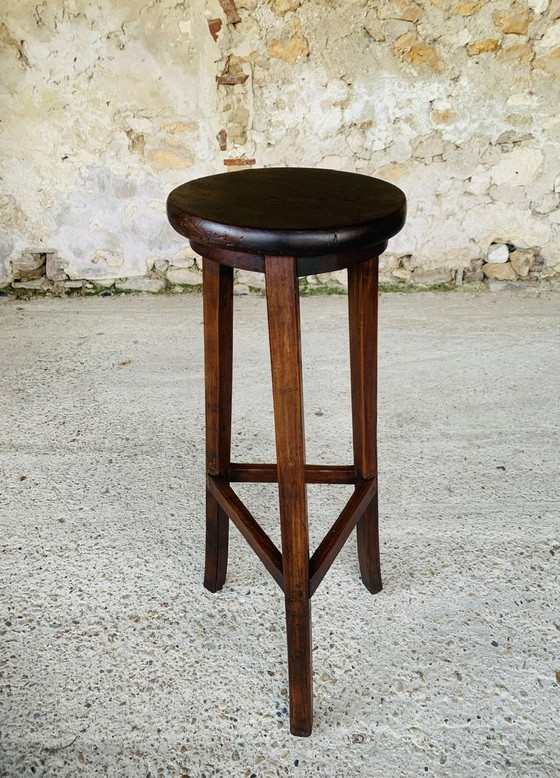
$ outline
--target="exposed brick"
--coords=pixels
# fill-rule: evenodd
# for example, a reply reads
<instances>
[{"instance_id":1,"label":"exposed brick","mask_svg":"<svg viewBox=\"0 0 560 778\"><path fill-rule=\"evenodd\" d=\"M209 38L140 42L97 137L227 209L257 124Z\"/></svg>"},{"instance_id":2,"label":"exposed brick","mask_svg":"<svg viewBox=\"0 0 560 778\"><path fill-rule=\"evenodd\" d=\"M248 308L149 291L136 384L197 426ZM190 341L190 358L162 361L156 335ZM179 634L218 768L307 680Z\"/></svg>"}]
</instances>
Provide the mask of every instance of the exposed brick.
<instances>
[{"instance_id":1,"label":"exposed brick","mask_svg":"<svg viewBox=\"0 0 560 778\"><path fill-rule=\"evenodd\" d=\"M225 151L227 148L227 133L225 129L221 129L218 133L216 137L221 151Z\"/></svg>"},{"instance_id":2,"label":"exposed brick","mask_svg":"<svg viewBox=\"0 0 560 778\"><path fill-rule=\"evenodd\" d=\"M208 27L214 41L218 41L218 34L222 27L222 19L212 19L208 21Z\"/></svg>"},{"instance_id":3,"label":"exposed brick","mask_svg":"<svg viewBox=\"0 0 560 778\"><path fill-rule=\"evenodd\" d=\"M231 167L238 166L250 166L256 163L256 159L240 158L231 158L223 160L225 166Z\"/></svg>"},{"instance_id":4,"label":"exposed brick","mask_svg":"<svg viewBox=\"0 0 560 778\"><path fill-rule=\"evenodd\" d=\"M239 23L241 20L238 14L236 6L234 0L219 0L222 8L223 9L229 23L234 24Z\"/></svg>"}]
</instances>

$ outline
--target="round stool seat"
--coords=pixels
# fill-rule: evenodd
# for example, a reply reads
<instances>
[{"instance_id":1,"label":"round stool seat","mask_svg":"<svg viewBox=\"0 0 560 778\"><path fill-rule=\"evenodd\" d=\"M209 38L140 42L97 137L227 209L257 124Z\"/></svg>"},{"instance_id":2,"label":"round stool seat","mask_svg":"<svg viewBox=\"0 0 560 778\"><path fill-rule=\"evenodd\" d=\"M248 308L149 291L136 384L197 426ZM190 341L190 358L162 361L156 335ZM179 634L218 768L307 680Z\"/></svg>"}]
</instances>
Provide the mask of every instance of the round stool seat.
<instances>
[{"instance_id":1,"label":"round stool seat","mask_svg":"<svg viewBox=\"0 0 560 778\"><path fill-rule=\"evenodd\" d=\"M402 191L394 185L369 176L323 169L299 168L267 168L214 175L183 184L170 193L167 203L168 218L175 230L186 237L197 252L224 263L255 270L263 270L258 260L250 261L240 255L312 257L339 255L344 252L356 252L385 242L403 227L406 214L406 199ZM327 259L324 266L303 265L301 275L311 272L325 272L333 268Z\"/></svg>"}]
</instances>

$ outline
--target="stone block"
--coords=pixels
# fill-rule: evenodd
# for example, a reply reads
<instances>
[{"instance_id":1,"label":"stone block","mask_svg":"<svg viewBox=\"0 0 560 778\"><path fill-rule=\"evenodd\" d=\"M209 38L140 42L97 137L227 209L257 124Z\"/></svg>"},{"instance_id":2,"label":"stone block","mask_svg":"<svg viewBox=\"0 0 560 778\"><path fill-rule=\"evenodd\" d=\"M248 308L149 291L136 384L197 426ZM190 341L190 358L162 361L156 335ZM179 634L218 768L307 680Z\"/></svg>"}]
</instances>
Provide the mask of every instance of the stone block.
<instances>
[{"instance_id":1,"label":"stone block","mask_svg":"<svg viewBox=\"0 0 560 778\"><path fill-rule=\"evenodd\" d=\"M503 291L508 288L508 281L500 281L496 280L488 279L487 284L489 291L495 293Z\"/></svg>"},{"instance_id":2,"label":"stone block","mask_svg":"<svg viewBox=\"0 0 560 778\"><path fill-rule=\"evenodd\" d=\"M265 280L264 273L255 272L243 270L237 270L236 283L243 284L254 288L265 289Z\"/></svg>"},{"instance_id":3,"label":"stone block","mask_svg":"<svg viewBox=\"0 0 560 778\"><path fill-rule=\"evenodd\" d=\"M544 266L544 258L540 255L536 255L532 266L529 271L528 278L532 280L539 280L543 272Z\"/></svg>"},{"instance_id":4,"label":"stone block","mask_svg":"<svg viewBox=\"0 0 560 778\"><path fill-rule=\"evenodd\" d=\"M537 51L549 51L558 48L560 45L560 22L556 22L555 24L549 26L541 39L536 44Z\"/></svg>"},{"instance_id":5,"label":"stone block","mask_svg":"<svg viewBox=\"0 0 560 778\"><path fill-rule=\"evenodd\" d=\"M329 280L336 283L329 283L330 286L338 285L346 289L348 285L348 281L347 270L337 270L339 271L334 271L329 274Z\"/></svg>"},{"instance_id":6,"label":"stone block","mask_svg":"<svg viewBox=\"0 0 560 778\"><path fill-rule=\"evenodd\" d=\"M504 34L508 34L527 35L529 24L532 18L532 13L528 10L516 13L508 15L503 15L498 12L494 14L493 18L496 25Z\"/></svg>"},{"instance_id":7,"label":"stone block","mask_svg":"<svg viewBox=\"0 0 560 778\"><path fill-rule=\"evenodd\" d=\"M526 43L521 43L517 44L513 44L504 48L497 53L497 60L503 62L509 62L516 61L522 63L527 63L532 61L535 55L530 45Z\"/></svg>"},{"instance_id":8,"label":"stone block","mask_svg":"<svg viewBox=\"0 0 560 778\"><path fill-rule=\"evenodd\" d=\"M409 254L401 257L401 263L404 268L411 271L418 267L418 260L413 254Z\"/></svg>"},{"instance_id":9,"label":"stone block","mask_svg":"<svg viewBox=\"0 0 560 778\"><path fill-rule=\"evenodd\" d=\"M95 279L93 282L94 287L98 289L108 289L114 286L115 282L115 279Z\"/></svg>"},{"instance_id":10,"label":"stone block","mask_svg":"<svg viewBox=\"0 0 560 778\"><path fill-rule=\"evenodd\" d=\"M504 263L508 261L509 255L509 247L505 244L497 244L495 243L490 245L487 255L486 261L490 263Z\"/></svg>"},{"instance_id":11,"label":"stone block","mask_svg":"<svg viewBox=\"0 0 560 778\"><path fill-rule=\"evenodd\" d=\"M14 281L12 285L14 289L23 289L31 291L43 292L48 291L53 289L53 284L50 280L43 276L44 277L22 281Z\"/></svg>"},{"instance_id":12,"label":"stone block","mask_svg":"<svg viewBox=\"0 0 560 778\"><path fill-rule=\"evenodd\" d=\"M273 11L276 15L280 16L284 16L289 12L297 10L301 4L301 0L270 0L270 4Z\"/></svg>"},{"instance_id":13,"label":"stone block","mask_svg":"<svg viewBox=\"0 0 560 778\"><path fill-rule=\"evenodd\" d=\"M415 285L424 286L432 286L450 282L452 279L452 271L448 268L442 268L428 269L416 268L411 275L412 280Z\"/></svg>"},{"instance_id":14,"label":"stone block","mask_svg":"<svg viewBox=\"0 0 560 778\"><path fill-rule=\"evenodd\" d=\"M510 203L515 205L520 208L526 209L529 208L528 188L526 187L504 184L500 185L493 185L490 189L489 194L492 199L505 203Z\"/></svg>"},{"instance_id":15,"label":"stone block","mask_svg":"<svg viewBox=\"0 0 560 778\"><path fill-rule=\"evenodd\" d=\"M481 9L484 4L483 2L474 0L464 0L456 5L451 9L451 13L464 16L470 16L474 14Z\"/></svg>"},{"instance_id":16,"label":"stone block","mask_svg":"<svg viewBox=\"0 0 560 778\"><path fill-rule=\"evenodd\" d=\"M189 268L194 266L196 261L190 249L181 249L180 251L173 255L169 263L167 264L177 267L182 267Z\"/></svg>"},{"instance_id":17,"label":"stone block","mask_svg":"<svg viewBox=\"0 0 560 778\"><path fill-rule=\"evenodd\" d=\"M528 4L530 9L536 14L541 14L545 12L548 7L550 0L528 0Z\"/></svg>"},{"instance_id":18,"label":"stone block","mask_svg":"<svg viewBox=\"0 0 560 778\"><path fill-rule=\"evenodd\" d=\"M293 24L288 24L282 33L281 37L272 39L268 44L267 49L269 54L272 58L281 60L292 65L301 57L306 57L309 53L308 41L301 33L301 23L296 19Z\"/></svg>"},{"instance_id":19,"label":"stone block","mask_svg":"<svg viewBox=\"0 0 560 778\"><path fill-rule=\"evenodd\" d=\"M411 282L412 272L402 267L401 268L397 268L392 271L392 276L402 281L407 282Z\"/></svg>"},{"instance_id":20,"label":"stone block","mask_svg":"<svg viewBox=\"0 0 560 778\"><path fill-rule=\"evenodd\" d=\"M379 272L384 272L392 270L398 267L400 263L400 256L392 254L387 252L381 255L379 259Z\"/></svg>"},{"instance_id":21,"label":"stone block","mask_svg":"<svg viewBox=\"0 0 560 778\"><path fill-rule=\"evenodd\" d=\"M46 264L45 273L48 278L55 281L64 281L68 277L65 271L69 264L68 260L63 260L62 258L58 257L56 253L48 253L46 256Z\"/></svg>"},{"instance_id":22,"label":"stone block","mask_svg":"<svg viewBox=\"0 0 560 778\"><path fill-rule=\"evenodd\" d=\"M164 289L165 283L163 279L146 277L140 276L142 277L133 277L126 279L123 281L117 281L115 287L120 290L141 292L156 293L160 292Z\"/></svg>"},{"instance_id":23,"label":"stone block","mask_svg":"<svg viewBox=\"0 0 560 778\"><path fill-rule=\"evenodd\" d=\"M187 268L183 268L172 266L167 270L167 279L170 283L180 285L197 285L202 283L202 274Z\"/></svg>"},{"instance_id":24,"label":"stone block","mask_svg":"<svg viewBox=\"0 0 560 778\"><path fill-rule=\"evenodd\" d=\"M161 168L184 169L191 167L195 161L191 150L185 147L167 148L160 148L152 149L148 152L147 157L153 164Z\"/></svg>"},{"instance_id":25,"label":"stone block","mask_svg":"<svg viewBox=\"0 0 560 778\"><path fill-rule=\"evenodd\" d=\"M504 184L517 186L522 185L528 185L534 182L542 170L544 159L542 151L536 148L519 146L508 152L502 155L501 160L492 168L492 174L494 181L498 184Z\"/></svg>"},{"instance_id":26,"label":"stone block","mask_svg":"<svg viewBox=\"0 0 560 778\"><path fill-rule=\"evenodd\" d=\"M525 279L529 274L529 272L534 263L535 259L534 255L532 251L522 250L517 249L511 253L510 258L511 265L518 276Z\"/></svg>"},{"instance_id":27,"label":"stone block","mask_svg":"<svg viewBox=\"0 0 560 778\"><path fill-rule=\"evenodd\" d=\"M554 193L549 193L532 202L532 207L537 213L546 214L550 213L553 211L557 210L560 203L560 197Z\"/></svg>"},{"instance_id":28,"label":"stone block","mask_svg":"<svg viewBox=\"0 0 560 778\"><path fill-rule=\"evenodd\" d=\"M437 156L443 153L444 149L443 139L441 133L438 131L430 134L419 139L412 144L413 156L423 158Z\"/></svg>"},{"instance_id":29,"label":"stone block","mask_svg":"<svg viewBox=\"0 0 560 778\"><path fill-rule=\"evenodd\" d=\"M482 266L482 271L485 277L497 281L505 281L516 280L517 276L510 262L504 263L487 263Z\"/></svg>"},{"instance_id":30,"label":"stone block","mask_svg":"<svg viewBox=\"0 0 560 778\"><path fill-rule=\"evenodd\" d=\"M533 68L537 70L542 70L555 78L560 79L560 47L547 54L538 58L533 61Z\"/></svg>"},{"instance_id":31,"label":"stone block","mask_svg":"<svg viewBox=\"0 0 560 778\"><path fill-rule=\"evenodd\" d=\"M425 65L435 72L441 72L443 69L443 63L439 56L433 47L424 40L415 32L409 32L400 36L395 42L393 49L393 53L400 56L403 60L413 65Z\"/></svg>"},{"instance_id":32,"label":"stone block","mask_svg":"<svg viewBox=\"0 0 560 778\"><path fill-rule=\"evenodd\" d=\"M472 44L467 46L467 55L473 57L485 53L489 53L496 52L499 47L499 41L494 38L487 38L476 41Z\"/></svg>"},{"instance_id":33,"label":"stone block","mask_svg":"<svg viewBox=\"0 0 560 778\"><path fill-rule=\"evenodd\" d=\"M42 278L45 274L46 254L38 251L30 252L25 252L17 259L13 260L12 265L12 272L14 280L24 282L31 281Z\"/></svg>"},{"instance_id":34,"label":"stone block","mask_svg":"<svg viewBox=\"0 0 560 778\"><path fill-rule=\"evenodd\" d=\"M435 124L446 124L453 120L455 116L455 112L449 108L442 110L433 110L432 114L432 118Z\"/></svg>"},{"instance_id":35,"label":"stone block","mask_svg":"<svg viewBox=\"0 0 560 778\"><path fill-rule=\"evenodd\" d=\"M396 19L415 23L421 19L424 14L422 7L412 0L394 0L384 4L380 4L378 11L378 18L382 20L391 19Z\"/></svg>"},{"instance_id":36,"label":"stone block","mask_svg":"<svg viewBox=\"0 0 560 778\"><path fill-rule=\"evenodd\" d=\"M468 267L464 269L463 277L463 281L465 284L470 283L474 283L479 282L483 280L484 276L482 272L483 259L472 261Z\"/></svg>"}]
</instances>

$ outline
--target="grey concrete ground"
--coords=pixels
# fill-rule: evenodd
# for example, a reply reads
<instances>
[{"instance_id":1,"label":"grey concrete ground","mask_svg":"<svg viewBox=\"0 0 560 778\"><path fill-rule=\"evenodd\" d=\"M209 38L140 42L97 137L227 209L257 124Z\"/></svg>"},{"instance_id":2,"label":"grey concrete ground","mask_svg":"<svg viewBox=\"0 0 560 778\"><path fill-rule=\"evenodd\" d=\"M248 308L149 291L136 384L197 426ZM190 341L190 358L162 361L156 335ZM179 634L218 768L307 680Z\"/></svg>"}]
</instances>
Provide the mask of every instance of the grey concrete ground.
<instances>
[{"instance_id":1,"label":"grey concrete ground","mask_svg":"<svg viewBox=\"0 0 560 778\"><path fill-rule=\"evenodd\" d=\"M281 592L234 528L227 586L214 596L201 587L203 546L203 413L201 299L181 297L0 301L1 424L0 776L233 777L412 778L418 776L549 778L560 775L557 733L560 659L558 655L558 415L560 298L551 294L454 294L383 295L380 308L380 471L384 592L371 597L359 581L353 536L314 597L315 731L310 739L294 739L288 732L285 641ZM349 463L350 437L345 298L304 298L308 461ZM241 298L236 300L235 458L265 462L274 458L263 299ZM346 487L310 487L310 519L314 544L330 526L348 495ZM279 538L273 486L246 486L240 493L274 538Z\"/></svg>"}]
</instances>

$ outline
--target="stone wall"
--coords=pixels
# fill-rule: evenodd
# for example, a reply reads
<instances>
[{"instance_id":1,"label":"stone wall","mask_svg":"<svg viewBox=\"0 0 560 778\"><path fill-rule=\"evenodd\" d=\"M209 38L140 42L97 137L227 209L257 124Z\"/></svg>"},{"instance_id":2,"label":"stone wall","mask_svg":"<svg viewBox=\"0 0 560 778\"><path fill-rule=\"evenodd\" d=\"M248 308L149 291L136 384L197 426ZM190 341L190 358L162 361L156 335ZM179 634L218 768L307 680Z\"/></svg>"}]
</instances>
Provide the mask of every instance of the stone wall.
<instances>
[{"instance_id":1,"label":"stone wall","mask_svg":"<svg viewBox=\"0 0 560 778\"><path fill-rule=\"evenodd\" d=\"M2 89L2 191L0 197L0 284L39 289L184 289L201 284L196 258L166 223L164 205L169 189L190 178L250 166L320 166L374 175L398 184L407 194L410 206L407 226L391 243L382 265L382 282L388 285L466 283L537 283L560 275L560 110L560 0L387 0L378 3L365 0L146 0L58 0L6 0L0 25ZM345 274L307 280L310 287L343 287ZM245 291L263 282L257 275L240 275L237 290Z\"/></svg>"}]
</instances>

